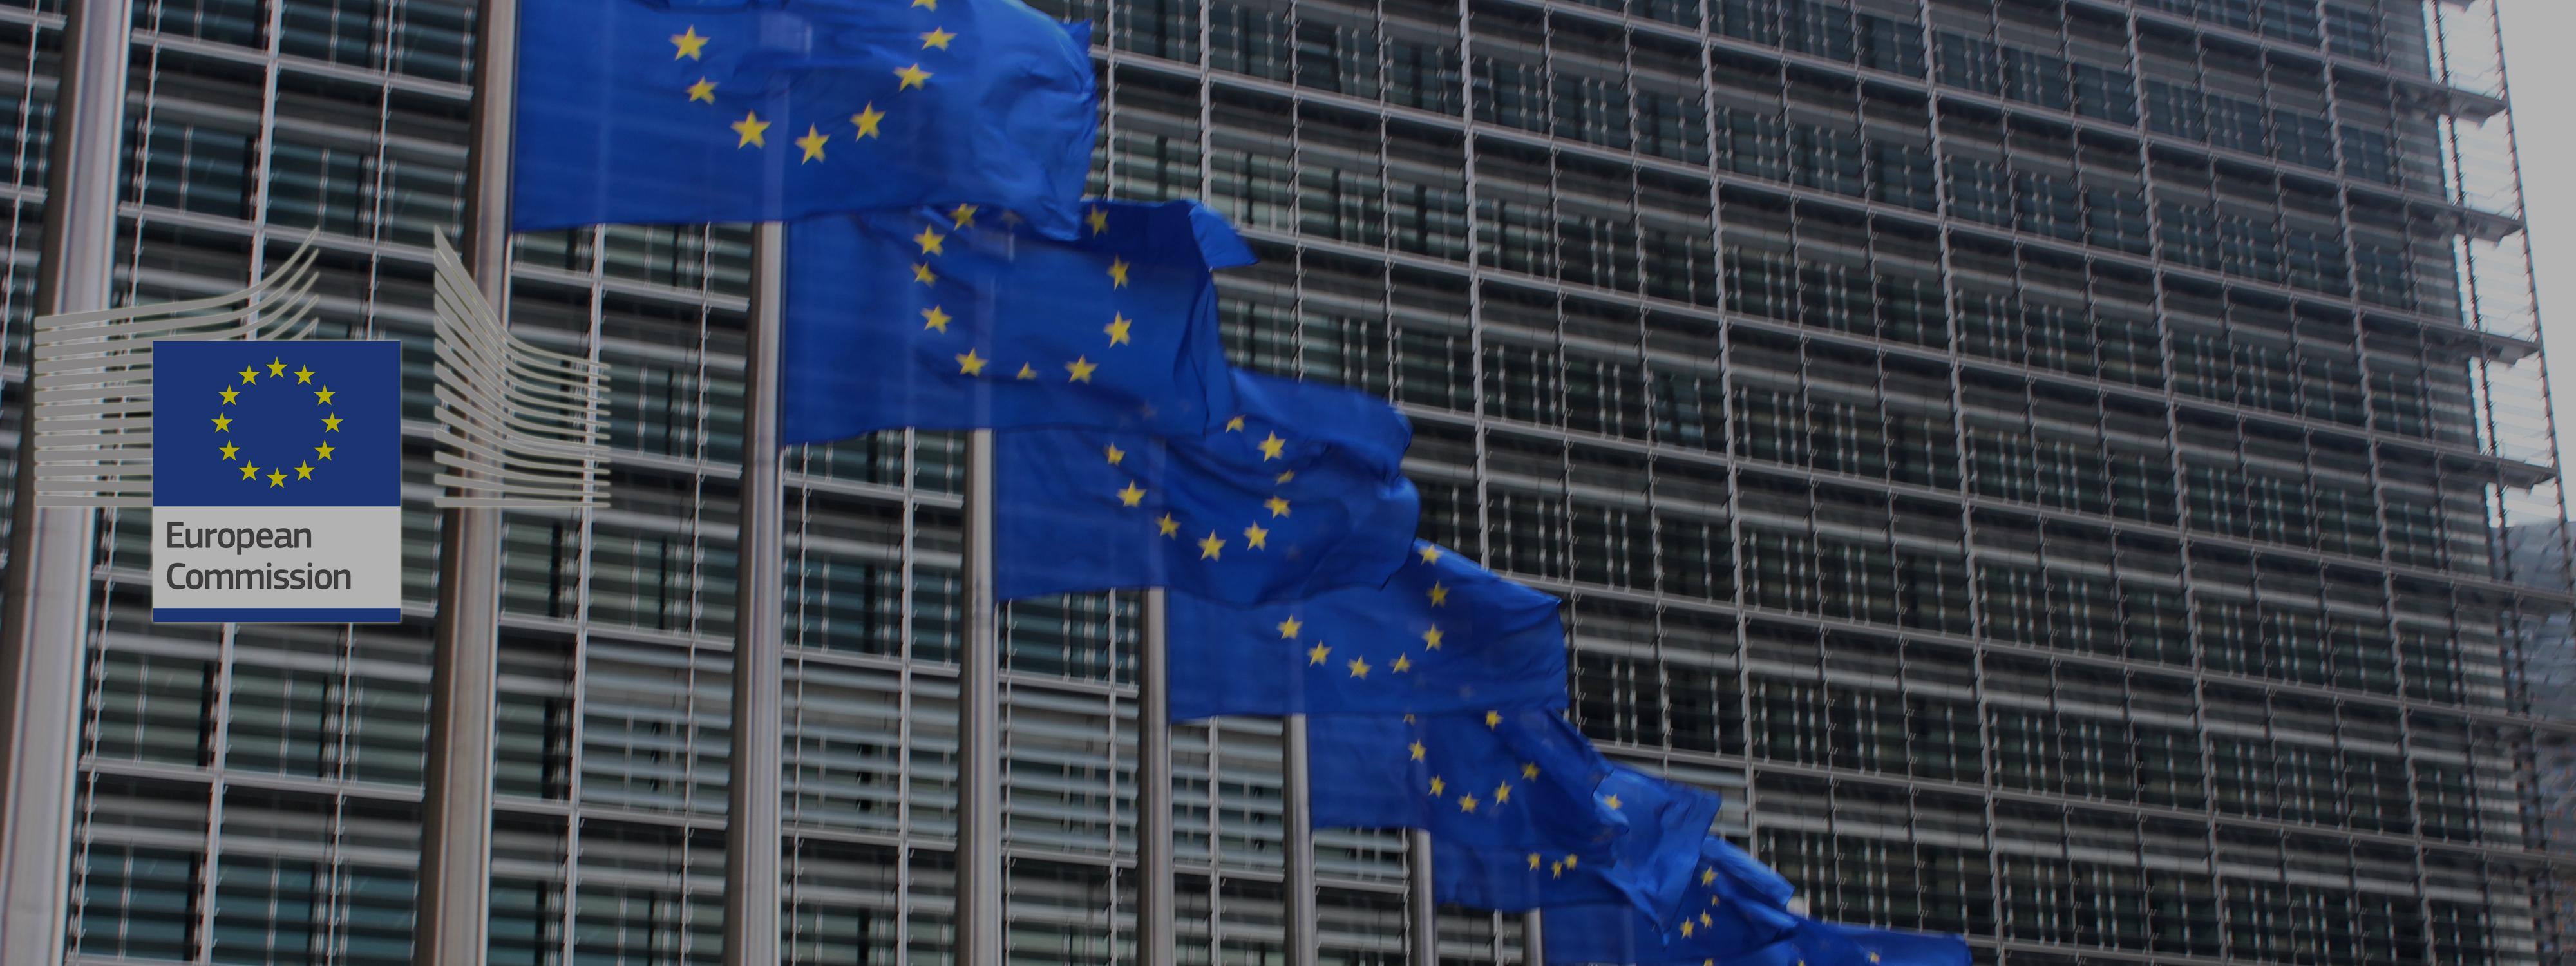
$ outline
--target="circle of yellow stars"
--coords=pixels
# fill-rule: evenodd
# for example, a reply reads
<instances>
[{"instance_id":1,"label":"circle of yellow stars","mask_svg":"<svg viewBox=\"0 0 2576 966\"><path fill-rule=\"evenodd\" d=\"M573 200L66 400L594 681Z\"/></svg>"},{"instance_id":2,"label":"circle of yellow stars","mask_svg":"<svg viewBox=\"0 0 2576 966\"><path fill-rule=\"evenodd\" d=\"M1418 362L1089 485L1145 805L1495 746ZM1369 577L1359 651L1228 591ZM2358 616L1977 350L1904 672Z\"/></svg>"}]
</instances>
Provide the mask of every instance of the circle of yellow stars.
<instances>
[{"instance_id":1,"label":"circle of yellow stars","mask_svg":"<svg viewBox=\"0 0 2576 966\"><path fill-rule=\"evenodd\" d=\"M945 256L948 243L957 234L976 229L980 206L959 203L945 215L947 234L937 222L927 224L909 240L918 248L920 260L911 265L914 283L935 288L940 278L934 267L937 258ZM1024 362L1015 370L994 368L995 359L983 356L978 348L970 346L966 352L953 355L959 377L980 378L1010 370L1013 381L1039 381L1042 375L1034 364ZM1133 320L1113 308L1111 321L1102 328L1106 342L1104 353L1132 343ZM1091 384L1102 365L1081 352L1074 360L1062 364L1066 384ZM935 303L919 311L923 330L948 335L955 317L945 311L943 304ZM1105 267L1113 291L1128 287L1132 265L1114 254ZM1108 218L1105 208L1093 205L1086 218L1095 236L1107 230ZM1132 483L1121 495L1123 505L1140 506L1144 492ZM999 217L1006 230L1015 229L1020 219L1006 210ZM1124 457L1111 459L1113 466Z\"/></svg>"},{"instance_id":2,"label":"circle of yellow stars","mask_svg":"<svg viewBox=\"0 0 2576 966\"><path fill-rule=\"evenodd\" d=\"M242 455L242 451L229 436L221 436L217 450L225 462L237 463L241 481L254 483L264 479L270 488L282 488L291 480L304 481L314 479L315 461L330 462L337 448L328 443L329 434L339 432L343 421L330 407L337 393L325 383L314 383L314 371L301 365L290 374L282 357L274 357L268 365L252 364L234 374L241 379L239 386L227 385L218 390L219 408L238 404L244 390L256 387L263 374L276 381L292 375L296 385L307 386L326 415L317 420L323 425L324 442L315 446L313 457L299 459L298 465L292 467L274 466L263 468ZM233 410L221 408L212 420L215 433L229 434L238 420L230 415Z\"/></svg>"},{"instance_id":3,"label":"circle of yellow stars","mask_svg":"<svg viewBox=\"0 0 2576 966\"><path fill-rule=\"evenodd\" d=\"M1276 490L1258 506L1267 512L1267 517L1258 517L1239 533L1245 550L1268 550L1272 530L1262 524L1293 515L1292 503ZM1212 528L1194 542L1202 561L1221 561L1233 541ZM1265 464L1285 458L1285 448L1289 441L1272 432L1265 432L1265 438L1252 444ZM1140 507L1147 493L1132 478L1124 489L1115 492L1123 507ZM1166 511L1154 520L1159 535L1168 539L1180 539L1183 524ZM1106 329L1113 345L1125 344L1130 320L1117 315ZM1108 465L1121 466L1129 453L1113 444L1104 446L1104 455ZM1244 433L1248 420L1240 414L1229 419L1222 427L1222 434ZM1126 263L1114 259L1111 266L1114 287L1125 285ZM1295 478L1294 471L1282 470L1272 477L1273 486L1285 485ZM1363 662L1353 662L1353 676L1365 677L1369 667ZM1095 232L1106 222L1094 219ZM1104 214L1095 208L1093 216Z\"/></svg>"},{"instance_id":4,"label":"circle of yellow stars","mask_svg":"<svg viewBox=\"0 0 2576 966\"><path fill-rule=\"evenodd\" d=\"M767 148L769 131L777 122L763 118L748 108L742 118L728 123L740 149ZM852 142L881 137L881 126L887 114L869 101L847 119L846 135ZM673 59L702 62L714 37L698 33L693 24L668 38L674 49ZM821 130L819 124L809 123L807 132L791 141L801 152L799 165L826 160L826 147L835 134ZM892 71L898 85L895 94L926 88L935 75L917 61ZM689 102L716 106L719 83L703 75L682 89ZM917 35L921 51L948 51L959 35L934 23L930 30ZM938 0L911 0L911 7L928 9L935 15ZM835 123L835 132L843 132L842 125Z\"/></svg>"},{"instance_id":5,"label":"circle of yellow stars","mask_svg":"<svg viewBox=\"0 0 2576 966\"><path fill-rule=\"evenodd\" d=\"M1427 623L1419 636L1425 652L1441 650L1447 634L1435 620ZM1274 627L1283 641L1299 642L1305 625L1292 613ZM1332 648L1323 642L1317 640L1306 651L1309 668L1327 666ZM1443 581L1435 579L1425 593L1431 608L1445 608L1450 592ZM1362 659L1351 659L1342 665L1350 679L1365 679L1377 668ZM1417 664L1410 653L1400 653L1384 666L1391 674L1408 674ZM1425 566L1433 565L1445 554L1438 547L1425 543L1416 550L1420 561ZM1271 501L1280 515L1285 515L1286 503L1275 497ZM1499 719L1489 712L1489 728Z\"/></svg>"}]
</instances>

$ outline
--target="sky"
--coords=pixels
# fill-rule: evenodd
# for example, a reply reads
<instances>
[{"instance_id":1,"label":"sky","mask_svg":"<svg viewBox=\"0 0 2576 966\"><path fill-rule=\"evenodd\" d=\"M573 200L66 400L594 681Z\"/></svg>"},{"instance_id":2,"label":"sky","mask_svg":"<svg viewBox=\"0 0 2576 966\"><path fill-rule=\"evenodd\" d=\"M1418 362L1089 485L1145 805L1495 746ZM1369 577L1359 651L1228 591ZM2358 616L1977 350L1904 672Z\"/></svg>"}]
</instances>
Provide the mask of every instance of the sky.
<instances>
[{"instance_id":1,"label":"sky","mask_svg":"<svg viewBox=\"0 0 2576 966\"><path fill-rule=\"evenodd\" d=\"M2563 449L2576 425L2576 178L2568 175L2576 170L2576 97L2569 96L2569 86L2576 83L2576 59L2571 59L2570 40L2576 38L2576 0L2499 0L2504 33L2506 65L2538 290L2542 337L2548 352L2552 402Z\"/></svg>"}]
</instances>

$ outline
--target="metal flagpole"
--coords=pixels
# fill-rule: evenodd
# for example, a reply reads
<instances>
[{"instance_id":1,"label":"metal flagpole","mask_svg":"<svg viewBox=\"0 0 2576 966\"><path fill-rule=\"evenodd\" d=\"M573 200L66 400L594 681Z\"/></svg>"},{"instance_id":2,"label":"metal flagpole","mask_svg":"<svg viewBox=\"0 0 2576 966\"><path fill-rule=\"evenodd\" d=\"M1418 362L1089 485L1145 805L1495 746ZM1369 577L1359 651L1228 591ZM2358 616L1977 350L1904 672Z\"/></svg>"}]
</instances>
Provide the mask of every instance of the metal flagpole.
<instances>
[{"instance_id":1,"label":"metal flagpole","mask_svg":"<svg viewBox=\"0 0 2576 966\"><path fill-rule=\"evenodd\" d=\"M746 339L745 401L738 582L729 773L724 966L774 966L779 962L782 732L781 629L782 616L783 518L778 390L782 304L784 224L772 221L757 226L753 251L752 315Z\"/></svg>"},{"instance_id":2,"label":"metal flagpole","mask_svg":"<svg viewBox=\"0 0 2576 966\"><path fill-rule=\"evenodd\" d=\"M999 653L992 562L994 439L991 429L969 433L964 553L965 632L959 656L959 753L956 933L956 966L1000 966L1002 959L1003 899L998 688Z\"/></svg>"},{"instance_id":3,"label":"metal flagpole","mask_svg":"<svg viewBox=\"0 0 2576 966\"><path fill-rule=\"evenodd\" d=\"M1286 834L1285 879L1288 952L1287 966L1316 966L1319 953L1318 899L1314 874L1313 822L1307 716L1300 714L1285 718L1283 777Z\"/></svg>"},{"instance_id":4,"label":"metal flagpole","mask_svg":"<svg viewBox=\"0 0 2576 966\"><path fill-rule=\"evenodd\" d=\"M1173 880L1173 813L1170 727L1167 590L1153 587L1144 594L1145 625L1141 653L1139 718L1137 828L1140 966L1173 966L1176 953Z\"/></svg>"},{"instance_id":5,"label":"metal flagpole","mask_svg":"<svg viewBox=\"0 0 2576 966\"><path fill-rule=\"evenodd\" d=\"M1407 833L1409 882L1408 962L1425 966L1436 966L1438 959L1437 921L1432 860L1432 839L1429 831L1417 829Z\"/></svg>"},{"instance_id":6,"label":"metal flagpole","mask_svg":"<svg viewBox=\"0 0 2576 966\"><path fill-rule=\"evenodd\" d=\"M79 723L96 511L88 508L36 508L36 413L23 413L5 598L0 596L0 963L57 963L64 956ZM131 0L86 0L69 7L51 158L35 316L106 310L111 296L117 178L129 56Z\"/></svg>"},{"instance_id":7,"label":"metal flagpole","mask_svg":"<svg viewBox=\"0 0 2576 966\"><path fill-rule=\"evenodd\" d=\"M1530 966L1545 966L1546 959L1543 932L1543 911L1534 909L1523 914L1523 932L1524 962Z\"/></svg>"},{"instance_id":8,"label":"metal flagpole","mask_svg":"<svg viewBox=\"0 0 2576 966\"><path fill-rule=\"evenodd\" d=\"M480 962L488 955L489 883L496 688L498 581L501 511L490 508L450 508L442 511L442 540L423 811L422 853L412 961L419 966ZM481 35L476 65L463 256L482 294L506 325L509 315L509 186L518 22L518 0L480 0Z\"/></svg>"}]
</instances>

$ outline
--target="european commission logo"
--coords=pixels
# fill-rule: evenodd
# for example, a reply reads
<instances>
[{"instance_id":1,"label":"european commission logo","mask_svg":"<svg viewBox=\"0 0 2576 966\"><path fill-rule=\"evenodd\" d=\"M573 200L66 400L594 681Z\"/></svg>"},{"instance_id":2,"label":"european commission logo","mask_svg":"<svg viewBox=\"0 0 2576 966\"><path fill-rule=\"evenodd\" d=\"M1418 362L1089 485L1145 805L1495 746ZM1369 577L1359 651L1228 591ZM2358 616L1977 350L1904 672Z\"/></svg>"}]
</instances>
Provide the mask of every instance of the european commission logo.
<instances>
[{"instance_id":1,"label":"european commission logo","mask_svg":"<svg viewBox=\"0 0 2576 966\"><path fill-rule=\"evenodd\" d=\"M31 374L36 506L149 510L155 622L381 623L402 618L403 346L393 341L317 340L314 254L308 246L249 289L216 298L39 318L32 328ZM606 505L606 368L596 361L537 348L510 335L443 238L435 247L436 334L428 354L434 386L428 418L437 506L561 510Z\"/></svg>"},{"instance_id":2,"label":"european commission logo","mask_svg":"<svg viewBox=\"0 0 2576 966\"><path fill-rule=\"evenodd\" d=\"M401 605L400 344L393 342L162 342L155 345L153 618L157 622L399 622Z\"/></svg>"}]
</instances>

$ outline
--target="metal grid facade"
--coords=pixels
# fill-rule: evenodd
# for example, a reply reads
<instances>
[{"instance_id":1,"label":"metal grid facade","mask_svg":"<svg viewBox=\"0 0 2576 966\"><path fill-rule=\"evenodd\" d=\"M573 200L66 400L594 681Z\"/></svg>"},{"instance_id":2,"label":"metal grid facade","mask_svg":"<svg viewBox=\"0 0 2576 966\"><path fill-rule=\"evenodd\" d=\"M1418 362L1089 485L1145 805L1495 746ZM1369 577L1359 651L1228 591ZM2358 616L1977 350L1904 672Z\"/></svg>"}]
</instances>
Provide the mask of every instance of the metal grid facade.
<instances>
[{"instance_id":1,"label":"metal grid facade","mask_svg":"<svg viewBox=\"0 0 2576 966\"><path fill-rule=\"evenodd\" d=\"M1238 362L1384 393L1415 417L1426 534L1570 600L1576 714L1597 741L1728 795L1726 826L1801 885L1818 917L1970 934L1982 963L2539 963L2556 942L2529 810L2531 728L2515 674L2528 625L2568 607L2567 575L2516 573L2495 532L2562 516L2492 0L1131 0L1072 0L1097 21L1106 118L1092 189L1122 198L1210 197L1256 240L1265 262L1225 278L1227 341ZM454 0L138 0L118 298L151 302L235 289L319 229L328 325L411 342L407 621L398 627L152 627L144 513L103 517L72 883L75 962L406 963L435 575L428 436L429 235L459 224L473 14ZM614 365L615 509L507 518L493 963L711 965L718 957L747 229L609 229L522 237L510 317L522 334ZM900 434L788 454L786 877L791 963L943 962L952 938L959 438ZM1015 963L1105 963L1133 958L1134 597L1098 595L1005 610L1009 955ZM1277 726L1232 720L1176 732L1182 961L1262 964L1282 959ZM0 161L9 177L5 440L14 445L61 0L0 5ZM1318 837L1325 963L1401 961L1401 840L1332 831ZM1443 917L1443 962L1519 962L1517 921L1455 909Z\"/></svg>"}]
</instances>

